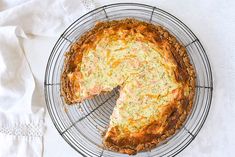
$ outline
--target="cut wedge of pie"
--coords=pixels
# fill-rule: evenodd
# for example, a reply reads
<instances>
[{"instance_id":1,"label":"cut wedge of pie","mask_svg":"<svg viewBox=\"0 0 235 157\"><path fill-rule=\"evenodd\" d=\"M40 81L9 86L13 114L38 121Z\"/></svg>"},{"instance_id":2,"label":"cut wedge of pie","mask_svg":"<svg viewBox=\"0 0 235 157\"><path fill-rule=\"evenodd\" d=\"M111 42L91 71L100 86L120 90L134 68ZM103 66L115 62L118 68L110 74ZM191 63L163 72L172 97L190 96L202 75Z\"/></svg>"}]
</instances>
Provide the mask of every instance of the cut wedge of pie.
<instances>
[{"instance_id":1,"label":"cut wedge of pie","mask_svg":"<svg viewBox=\"0 0 235 157\"><path fill-rule=\"evenodd\" d=\"M71 104L79 102L104 92L112 91L115 87L120 87L120 94L113 112L110 118L110 124L103 138L104 146L108 149L119 152L129 154L135 154L140 151L149 150L154 147L162 141L175 133L183 124L192 107L195 90L195 73L185 49L172 35L162 27L133 19L125 19L116 21L102 22L97 23L94 28L87 32L71 46L70 50L66 55L65 67L62 76L62 94L66 103Z\"/></svg>"}]
</instances>

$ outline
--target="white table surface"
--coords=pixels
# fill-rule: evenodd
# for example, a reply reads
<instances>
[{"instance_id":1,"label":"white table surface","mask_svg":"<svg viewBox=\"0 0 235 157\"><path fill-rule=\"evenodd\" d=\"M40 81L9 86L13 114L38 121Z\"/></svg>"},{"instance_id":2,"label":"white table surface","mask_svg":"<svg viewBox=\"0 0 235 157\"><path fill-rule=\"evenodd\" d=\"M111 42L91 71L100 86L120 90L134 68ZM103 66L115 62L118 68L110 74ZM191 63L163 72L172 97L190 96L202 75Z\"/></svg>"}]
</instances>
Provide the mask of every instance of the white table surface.
<instances>
[{"instance_id":1,"label":"white table surface","mask_svg":"<svg viewBox=\"0 0 235 157\"><path fill-rule=\"evenodd\" d=\"M99 6L106 4L118 2L133 2L144 3L158 7L169 12L179 18L187 25L188 25L201 41L208 55L212 68L214 81L214 85L212 106L208 117L202 129L193 142L182 152L177 156L184 157L184 156L191 157L222 157L234 156L235 152L235 92L232 90L235 89L235 5L235 1L231 0L164 0L137 0L133 1L107 0L97 0L96 3ZM48 57L57 38L33 37L33 36L28 39L23 39L26 56L29 62L36 81L36 87L33 99L34 105L45 107L45 103L43 89L44 73ZM46 115L46 121L47 129L44 138L44 157L49 157L53 156L60 157L77 157L81 156L71 147L70 147L58 133L53 124L47 112Z\"/></svg>"}]
</instances>

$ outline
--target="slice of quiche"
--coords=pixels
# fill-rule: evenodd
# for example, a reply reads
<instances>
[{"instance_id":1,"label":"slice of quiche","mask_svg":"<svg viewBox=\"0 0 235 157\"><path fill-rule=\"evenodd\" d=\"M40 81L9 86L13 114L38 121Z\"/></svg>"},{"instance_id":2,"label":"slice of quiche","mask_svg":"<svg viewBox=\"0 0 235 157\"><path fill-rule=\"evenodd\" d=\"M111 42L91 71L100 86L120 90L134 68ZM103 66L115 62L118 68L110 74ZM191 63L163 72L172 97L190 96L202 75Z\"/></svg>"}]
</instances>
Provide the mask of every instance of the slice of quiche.
<instances>
[{"instance_id":1,"label":"slice of quiche","mask_svg":"<svg viewBox=\"0 0 235 157\"><path fill-rule=\"evenodd\" d=\"M128 154L135 154L140 151L151 149L168 137L174 134L176 130L180 128L189 114L192 107L195 90L195 73L185 49L171 34L160 26L155 25L133 19L122 20L97 23L94 28L86 33L71 46L70 50L67 54L64 71L62 75L62 94L65 100L69 104L79 102L104 92L112 91L115 87L120 87L120 94L113 112L110 118L110 124L104 136L103 143L106 148L115 151Z\"/></svg>"}]
</instances>

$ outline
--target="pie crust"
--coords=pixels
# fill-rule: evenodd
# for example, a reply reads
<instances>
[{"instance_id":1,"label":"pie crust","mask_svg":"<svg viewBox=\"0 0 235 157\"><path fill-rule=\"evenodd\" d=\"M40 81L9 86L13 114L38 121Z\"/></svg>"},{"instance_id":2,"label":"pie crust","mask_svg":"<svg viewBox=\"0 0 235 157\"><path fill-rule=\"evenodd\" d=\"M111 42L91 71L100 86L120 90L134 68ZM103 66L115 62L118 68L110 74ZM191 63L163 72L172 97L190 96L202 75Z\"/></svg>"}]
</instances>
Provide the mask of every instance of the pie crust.
<instances>
[{"instance_id":1,"label":"pie crust","mask_svg":"<svg viewBox=\"0 0 235 157\"><path fill-rule=\"evenodd\" d=\"M195 91L195 72L185 48L180 42L163 27L134 19L119 20L100 22L71 45L69 52L67 52L64 66L64 70L61 77L61 91L65 101L68 104L73 104L84 100L90 98L103 92L108 92L119 85L120 89L120 96L117 101L117 105L114 109L113 114L111 117L110 126L104 134L103 143L106 148L114 151L131 155L135 154L140 151L150 150L166 139L174 134L184 123L192 108ZM147 93L149 91L155 91L155 95ZM108 60L111 54L112 61Z\"/></svg>"}]
</instances>

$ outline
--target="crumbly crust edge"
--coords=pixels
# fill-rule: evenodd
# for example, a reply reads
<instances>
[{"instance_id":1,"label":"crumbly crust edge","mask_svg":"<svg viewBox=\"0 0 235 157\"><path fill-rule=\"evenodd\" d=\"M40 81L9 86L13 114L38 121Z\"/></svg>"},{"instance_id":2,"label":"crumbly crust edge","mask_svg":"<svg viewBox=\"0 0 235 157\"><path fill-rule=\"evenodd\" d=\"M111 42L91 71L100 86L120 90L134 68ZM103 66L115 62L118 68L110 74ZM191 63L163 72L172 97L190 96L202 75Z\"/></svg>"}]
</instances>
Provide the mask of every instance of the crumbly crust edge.
<instances>
[{"instance_id":1,"label":"crumbly crust edge","mask_svg":"<svg viewBox=\"0 0 235 157\"><path fill-rule=\"evenodd\" d=\"M102 22L98 23L94 28L84 34L80 39L73 43L70 49L66 54L65 67L61 79L62 86L61 91L65 101L68 104L73 104L79 100L74 99L72 94L74 91L72 83L67 77L68 73L73 71L70 64L78 55L82 55L82 53L87 47L82 45L89 45L88 47L95 46L91 43L98 39L97 32L101 32L103 29L111 27L116 24L122 24L139 22L142 24L146 25L148 29L156 31L156 37L153 36L152 39L145 39L155 43L159 43L159 41L163 41L167 43L162 47L173 54L168 57L171 57L175 60L178 66L178 73L175 74L177 79L179 79L179 81L183 81L190 86L190 95L186 98L182 99L181 105L185 106L184 110L179 114L175 108L170 108L165 111L175 110L169 119L168 125L172 126L165 130L164 129L164 134L160 135L153 140L153 141L138 145L134 147L128 147L114 144L113 142L106 139L104 139L104 144L106 148L117 152L129 154L135 154L140 151L149 150L155 147L160 143L175 133L179 129L181 128L190 112L192 108L195 91L195 82L196 78L195 75L195 71L191 63L187 53L186 49L175 37L170 34L167 30L160 26L155 26L155 25L133 19L126 19L117 21ZM179 119L176 122L175 119ZM185 110L187 112L182 112ZM151 125L156 125L155 123Z\"/></svg>"}]
</instances>

